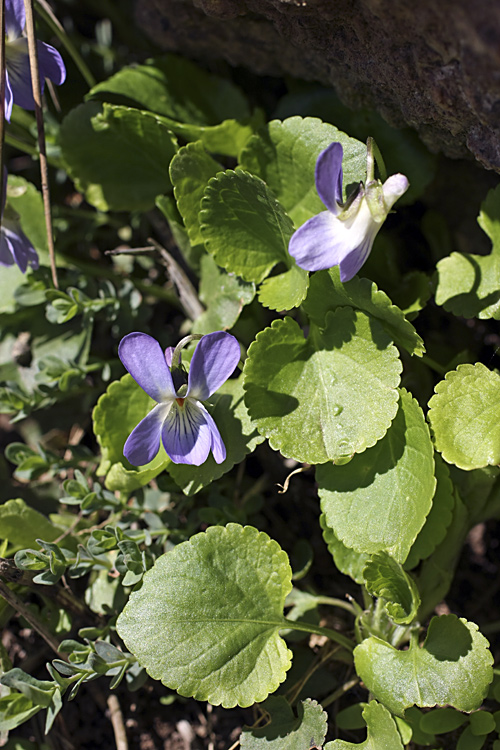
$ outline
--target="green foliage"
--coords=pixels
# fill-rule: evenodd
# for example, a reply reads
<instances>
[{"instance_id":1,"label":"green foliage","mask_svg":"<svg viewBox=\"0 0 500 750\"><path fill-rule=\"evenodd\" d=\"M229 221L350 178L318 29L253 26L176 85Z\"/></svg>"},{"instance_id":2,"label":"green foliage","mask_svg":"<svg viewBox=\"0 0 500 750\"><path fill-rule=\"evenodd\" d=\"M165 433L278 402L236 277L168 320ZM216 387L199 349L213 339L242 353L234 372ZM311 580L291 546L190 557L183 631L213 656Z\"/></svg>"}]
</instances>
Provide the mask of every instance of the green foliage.
<instances>
[{"instance_id":1,"label":"green foliage","mask_svg":"<svg viewBox=\"0 0 500 750\"><path fill-rule=\"evenodd\" d=\"M269 697L262 708L270 715L270 722L264 728L250 729L244 729L240 738L240 745L243 750L302 750L307 746L322 746L327 730L326 714L315 700L307 699L298 704L297 716L296 718L289 703L282 697Z\"/></svg>"},{"instance_id":2,"label":"green foliage","mask_svg":"<svg viewBox=\"0 0 500 750\"><path fill-rule=\"evenodd\" d=\"M438 280L436 291L436 302L452 313L469 318L476 317L483 319L493 318L497 321L500 317L500 187L489 192L487 197L481 207L478 223L491 240L493 245L491 254L487 256L459 253L453 253L439 262L437 266Z\"/></svg>"},{"instance_id":3,"label":"green foliage","mask_svg":"<svg viewBox=\"0 0 500 750\"><path fill-rule=\"evenodd\" d=\"M144 111L118 106L89 102L74 109L65 119L61 127L60 140L61 150L67 168L79 190L85 193L86 200L101 211L116 210L146 210L153 207L156 195L167 191L170 187L168 165L177 149L176 139L160 117Z\"/></svg>"},{"instance_id":4,"label":"green foliage","mask_svg":"<svg viewBox=\"0 0 500 750\"><path fill-rule=\"evenodd\" d=\"M343 166L344 199L346 187L364 180L366 176L366 149L365 145L348 136L333 126L314 118L291 117L283 121L273 120L256 135L251 138L240 157L240 166L265 181L291 218L296 228L325 208L316 191L314 177L316 161L319 153L334 141L340 142L344 148Z\"/></svg>"},{"instance_id":5,"label":"green foliage","mask_svg":"<svg viewBox=\"0 0 500 750\"><path fill-rule=\"evenodd\" d=\"M51 275L42 196L27 178L9 175L6 217L15 218L40 255L40 268L22 274L15 264L0 273L0 409L5 450L0 462L0 627L8 632L0 649L0 745L17 750L41 750L13 733L37 713L43 714L47 733L66 700L75 699L81 685L106 678L108 686L139 690L150 675L178 694L226 707L261 705L239 739L242 749L400 750L411 745L474 750L499 744L498 686L488 642L469 619L481 604L476 584L448 603L465 614L429 618L450 591L463 547L473 526L500 517L500 380L496 368L500 290L500 187L489 192L477 219L493 249L465 245L473 234L464 209L458 234L438 200L447 172L411 133L391 128L372 112L350 113L331 92L294 81L258 87L250 74L216 65L217 75L170 53L138 64L144 53L106 33L135 35L120 3L91 36L98 3L87 18L81 56L64 31L81 12L70 7L57 34L91 89L86 95L77 80L61 90L61 113L48 103L46 127L56 250L57 284ZM121 338L134 331L148 333L163 345L219 331L230 331L240 346L242 374L236 371L218 388L212 388L224 367L222 348L208 366L211 395L202 402L219 430L227 455L219 465L210 454L202 466L173 462L162 447L148 466L132 466L123 455L125 440L156 404L123 369L116 352ZM339 233L339 254L370 241L370 219L356 213L355 190L370 177L365 139L375 136L376 177L401 172L412 185L378 234L376 248L357 276L342 284L337 266L310 274L296 265L287 248L296 228L321 213ZM342 143L344 214L326 214L316 186L317 156L333 142ZM36 154L35 117L16 106L6 133L6 165L31 177L30 154ZM172 368L180 407L195 345L187 346L181 369ZM58 654L41 678L39 632ZM176 437L216 440L181 419ZM267 122L253 103L284 118ZM457 212L462 212L458 179L453 192ZM147 688L152 714L157 691ZM436 172L430 204L425 192ZM364 742L349 732L367 729ZM2 260L9 252L3 227ZM248 100L233 78L250 90ZM331 724L319 701L332 710ZM483 569L493 560L487 548ZM169 692L160 703L178 699Z\"/></svg>"},{"instance_id":6,"label":"green foliage","mask_svg":"<svg viewBox=\"0 0 500 750\"><path fill-rule=\"evenodd\" d=\"M113 103L132 104L136 107L158 113L171 130L186 140L195 141L199 139L210 151L230 156L236 156L252 134L255 125L260 124L259 116L252 122L248 105L241 91L224 78L209 74L192 62L174 55L148 60L145 64L125 67L110 78L94 86L87 97ZM187 88L190 94L186 98Z\"/></svg>"},{"instance_id":7,"label":"green foliage","mask_svg":"<svg viewBox=\"0 0 500 750\"><path fill-rule=\"evenodd\" d=\"M324 327L327 313L340 306L347 305L362 311L378 320L397 345L405 349L411 354L422 356L425 350L422 339L397 306L393 305L387 295L374 284L367 279L355 277L350 281L344 284L340 283L339 273L337 267L326 271L317 272L312 278L307 298L304 303L304 307L310 318L317 326Z\"/></svg>"},{"instance_id":8,"label":"green foliage","mask_svg":"<svg viewBox=\"0 0 500 750\"><path fill-rule=\"evenodd\" d=\"M342 543L358 552L371 553L385 550L401 563L405 561L430 511L435 488L433 451L429 433L422 411L414 399L402 388L398 412L387 433L376 445L341 467L327 463L317 468L318 490L326 523ZM364 479L360 487L359 476Z\"/></svg>"},{"instance_id":9,"label":"green foliage","mask_svg":"<svg viewBox=\"0 0 500 750\"><path fill-rule=\"evenodd\" d=\"M340 740L336 740L325 745L325 750L348 750L351 748L362 748L365 750L403 750L403 747L396 723L388 710L382 705L372 700L363 710L362 714L367 726L367 738L364 742L356 744Z\"/></svg>"},{"instance_id":10,"label":"green foliage","mask_svg":"<svg viewBox=\"0 0 500 750\"><path fill-rule=\"evenodd\" d=\"M434 435L437 450L441 452L445 460L465 470L470 470L500 463L500 425L497 418L500 401L500 376L480 363L459 365L455 371L448 372L445 379L436 386L436 392L429 403L429 418Z\"/></svg>"},{"instance_id":11,"label":"green foliage","mask_svg":"<svg viewBox=\"0 0 500 750\"><path fill-rule=\"evenodd\" d=\"M249 351L244 370L247 407L260 432L268 438L272 447L288 457L311 463L322 463L351 456L373 446L387 431L397 411L398 387L401 364L388 336L377 321L346 306L328 314L325 328L321 331L312 327L308 339L304 339L302 329L290 318L276 321L257 336Z\"/></svg>"},{"instance_id":12,"label":"green foliage","mask_svg":"<svg viewBox=\"0 0 500 750\"><path fill-rule=\"evenodd\" d=\"M275 310L290 309L299 305L305 296L308 284L308 274L296 265L294 260L288 253L288 243L293 232L291 221L271 191L262 180L241 170L228 170L209 181L201 204L200 225L201 235L207 248L219 266L242 277L244 281L261 283L278 263L284 263L288 270L278 276L267 280L259 292L261 304Z\"/></svg>"},{"instance_id":13,"label":"green foliage","mask_svg":"<svg viewBox=\"0 0 500 750\"><path fill-rule=\"evenodd\" d=\"M419 593L414 581L395 560L385 553L380 552L372 556L368 561L363 571L367 591L373 595L384 599L387 612L393 621L398 624L411 624L416 617L420 603Z\"/></svg>"},{"instance_id":14,"label":"green foliage","mask_svg":"<svg viewBox=\"0 0 500 750\"><path fill-rule=\"evenodd\" d=\"M34 544L35 540L40 537L51 541L60 536L61 529L56 527L43 515L29 506L21 499L12 499L0 505L0 539L7 540L16 548L29 547Z\"/></svg>"},{"instance_id":15,"label":"green foliage","mask_svg":"<svg viewBox=\"0 0 500 750\"><path fill-rule=\"evenodd\" d=\"M413 639L407 651L398 651L392 645L372 636L355 648L355 663L357 672L373 695L396 715L403 716L406 708L415 705L422 707L440 705L450 705L461 711L470 712L478 708L485 696L492 677L492 658L487 640L480 634L476 625L454 615L444 615L432 619L422 647Z\"/></svg>"},{"instance_id":16,"label":"green foliage","mask_svg":"<svg viewBox=\"0 0 500 750\"><path fill-rule=\"evenodd\" d=\"M117 623L119 634L150 675L181 694L227 707L238 705L247 706L263 700L284 680L291 663L291 653L278 633L285 625L283 607L286 596L291 589L291 571L286 554L265 534L253 528L229 524L226 528L212 527L177 547L157 560L153 569L145 575L142 588L132 594Z\"/></svg>"}]
</instances>

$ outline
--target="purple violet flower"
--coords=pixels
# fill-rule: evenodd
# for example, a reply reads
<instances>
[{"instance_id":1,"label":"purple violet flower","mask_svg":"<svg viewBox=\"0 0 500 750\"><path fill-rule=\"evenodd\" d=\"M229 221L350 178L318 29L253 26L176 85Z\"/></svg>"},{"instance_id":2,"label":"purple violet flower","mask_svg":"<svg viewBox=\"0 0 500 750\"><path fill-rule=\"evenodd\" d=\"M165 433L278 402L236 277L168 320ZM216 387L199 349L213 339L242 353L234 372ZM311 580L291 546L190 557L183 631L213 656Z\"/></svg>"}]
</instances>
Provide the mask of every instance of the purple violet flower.
<instances>
[{"instance_id":1,"label":"purple violet flower","mask_svg":"<svg viewBox=\"0 0 500 750\"><path fill-rule=\"evenodd\" d=\"M22 35L26 22L24 0L5 0L6 37L5 46L6 69L5 118L10 121L13 103L27 110L35 109L32 87L27 38ZM59 85L63 83L66 77L66 70L62 59L59 53L54 47L42 42L37 42L37 48L41 87L43 92L45 78L49 79L55 84Z\"/></svg>"},{"instance_id":2,"label":"purple violet flower","mask_svg":"<svg viewBox=\"0 0 500 750\"><path fill-rule=\"evenodd\" d=\"M349 281L361 268L371 251L375 237L395 202L402 196L409 186L408 178L401 174L392 175L383 184L374 178L374 165L370 142L368 146L366 186L360 183L357 193L342 204L342 167L343 149L340 143L334 142L319 154L316 164L315 176L317 192L328 210L320 213L307 221L291 236L289 251L299 266L309 271L323 270L339 265L341 282Z\"/></svg>"},{"instance_id":3,"label":"purple violet flower","mask_svg":"<svg viewBox=\"0 0 500 750\"><path fill-rule=\"evenodd\" d=\"M205 462L211 450L217 463L222 463L226 457L226 450L217 426L205 407L201 402L207 400L232 374L240 358L240 348L236 339L228 333L218 332L204 335L197 345L191 361L187 383L180 368L172 364L173 352L171 348L163 352L158 342L149 335L137 332L128 334L121 340L118 351L122 363L138 384L157 404L151 411L134 429L125 443L123 453L133 466L147 465L156 455L160 446L160 437L167 454L174 463L184 463L198 466Z\"/></svg>"},{"instance_id":4,"label":"purple violet flower","mask_svg":"<svg viewBox=\"0 0 500 750\"><path fill-rule=\"evenodd\" d=\"M0 265L5 266L10 266L17 264L22 273L26 272L28 265L35 269L39 268L39 262L38 255L30 241L22 231L18 215L11 206L6 206L7 178L7 171L5 168L4 173L4 181L2 214L0 234Z\"/></svg>"}]
</instances>

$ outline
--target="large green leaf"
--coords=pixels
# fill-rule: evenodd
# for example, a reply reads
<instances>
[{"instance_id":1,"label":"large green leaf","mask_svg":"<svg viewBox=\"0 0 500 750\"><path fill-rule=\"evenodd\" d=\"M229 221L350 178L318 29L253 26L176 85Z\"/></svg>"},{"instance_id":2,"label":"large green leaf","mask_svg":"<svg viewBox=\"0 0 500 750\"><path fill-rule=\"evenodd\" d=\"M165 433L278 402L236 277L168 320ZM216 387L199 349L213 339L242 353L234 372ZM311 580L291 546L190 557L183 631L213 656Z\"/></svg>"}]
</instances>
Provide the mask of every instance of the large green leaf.
<instances>
[{"instance_id":1,"label":"large green leaf","mask_svg":"<svg viewBox=\"0 0 500 750\"><path fill-rule=\"evenodd\" d=\"M400 563L404 562L430 510L435 487L433 450L428 428L419 404L402 388L398 413L386 434L374 447L341 466L326 464L318 467L316 473L322 510L327 524L347 547L369 554L385 550ZM361 417L366 419L372 408L361 409Z\"/></svg>"},{"instance_id":2,"label":"large green leaf","mask_svg":"<svg viewBox=\"0 0 500 750\"><path fill-rule=\"evenodd\" d=\"M99 399L93 413L93 429L102 451L101 462L97 471L97 475L106 475L106 486L111 490L131 491L146 484L166 467L169 461L162 446L156 457L148 464L138 469L132 466L123 455L123 446L130 433L155 405L155 401L148 396L137 384L130 375L126 374L121 379L110 384L105 392Z\"/></svg>"},{"instance_id":3,"label":"large green leaf","mask_svg":"<svg viewBox=\"0 0 500 750\"><path fill-rule=\"evenodd\" d=\"M266 534L252 527L228 523L227 527L212 527L158 558L153 568L144 575L142 589L133 592L117 623L117 628L126 645L153 678L184 695L225 707L244 706L263 700L284 680L291 663L291 654L278 632L286 626L283 614L284 601L292 587L291 572L287 556Z\"/></svg>"},{"instance_id":4,"label":"large green leaf","mask_svg":"<svg viewBox=\"0 0 500 750\"><path fill-rule=\"evenodd\" d=\"M357 646L354 652L356 671L372 694L396 715L403 716L406 709L411 706L430 707L436 705L450 705L462 711L471 712L481 705L493 676L492 665L493 661L486 638L479 632L476 625L454 615L445 615L432 618L424 644L420 646L417 641L412 641L408 650L398 651L388 643L372 636Z\"/></svg>"},{"instance_id":5,"label":"large green leaf","mask_svg":"<svg viewBox=\"0 0 500 750\"><path fill-rule=\"evenodd\" d=\"M481 363L459 365L455 371L448 372L444 380L437 384L434 396L430 399L428 416L434 435L436 448L447 462L466 470L500 464L500 376L495 372L490 370Z\"/></svg>"},{"instance_id":6,"label":"large green leaf","mask_svg":"<svg viewBox=\"0 0 500 750\"><path fill-rule=\"evenodd\" d=\"M318 154L334 141L340 142L344 148L343 165L344 198L346 186L366 180L366 146L330 125L316 118L303 118L296 116L283 121L276 120L271 122L256 135L251 138L240 156L240 166L262 178L269 186L292 219L296 227L325 209L316 191L315 178L315 168Z\"/></svg>"},{"instance_id":7,"label":"large green leaf","mask_svg":"<svg viewBox=\"0 0 500 750\"><path fill-rule=\"evenodd\" d=\"M284 697L278 696L269 697L263 707L269 713L271 720L264 727L256 728L244 728L240 738L240 745L243 750L301 750L315 746L320 747L326 735L327 727L327 717L321 706L317 701L309 699L301 701L298 705L298 716L295 716L289 703Z\"/></svg>"},{"instance_id":8,"label":"large green leaf","mask_svg":"<svg viewBox=\"0 0 500 750\"><path fill-rule=\"evenodd\" d=\"M33 546L37 538L51 542L60 535L62 530L53 525L45 516L29 506L21 499L12 499L0 505L0 540L7 539L14 546L20 548L28 548Z\"/></svg>"},{"instance_id":9,"label":"large green leaf","mask_svg":"<svg viewBox=\"0 0 500 750\"><path fill-rule=\"evenodd\" d=\"M124 67L109 79L94 86L88 94L88 98L129 105L161 114L164 124L187 141L200 140L210 151L236 157L262 120L258 114L252 120L247 102L240 90L226 79L210 74L190 61L173 55L169 55L147 61L142 65Z\"/></svg>"},{"instance_id":10,"label":"large green leaf","mask_svg":"<svg viewBox=\"0 0 500 750\"><path fill-rule=\"evenodd\" d=\"M311 327L309 338L305 340L301 328L290 318L274 321L271 327L259 333L249 350L244 370L247 408L259 431L269 439L271 447L296 460L314 463L343 459L374 445L387 431L397 410L398 387L401 365L396 349L377 320L346 306L328 314L324 331Z\"/></svg>"},{"instance_id":11,"label":"large green leaf","mask_svg":"<svg viewBox=\"0 0 500 750\"><path fill-rule=\"evenodd\" d=\"M293 232L293 226L290 219L272 192L260 178L240 170L227 170L210 180L204 194L200 216L202 237L208 250L213 256L218 265L242 277L246 282L261 283L277 264L284 264L287 271L269 280L260 295L262 304L275 310L290 309L300 304L306 295L308 284L308 273L298 267L288 252L288 244Z\"/></svg>"},{"instance_id":12,"label":"large green leaf","mask_svg":"<svg viewBox=\"0 0 500 750\"><path fill-rule=\"evenodd\" d=\"M440 261L437 266L438 280L436 291L436 302L452 313L468 318L477 317L481 319L493 318L496 320L500 319L500 185L490 191L481 207L478 223L493 242L491 254L487 256L455 252Z\"/></svg>"},{"instance_id":13,"label":"large green leaf","mask_svg":"<svg viewBox=\"0 0 500 750\"><path fill-rule=\"evenodd\" d=\"M70 175L90 203L100 210L148 210L154 206L156 196L170 189L169 163L177 149L176 140L161 118L151 113L125 107L89 102L73 109L66 117L61 125L60 142L63 157Z\"/></svg>"},{"instance_id":14,"label":"large green leaf","mask_svg":"<svg viewBox=\"0 0 500 750\"><path fill-rule=\"evenodd\" d=\"M236 464L241 462L247 454L251 453L264 438L258 433L250 419L244 402L243 395L242 376L241 378L226 381L210 400L211 404L208 408L219 430L226 447L227 455L225 461L220 464L216 463L211 453L208 458L202 466L192 466L185 464L175 464L171 461L166 469L185 494L193 495L211 482L226 473Z\"/></svg>"},{"instance_id":15,"label":"large green leaf","mask_svg":"<svg viewBox=\"0 0 500 750\"><path fill-rule=\"evenodd\" d=\"M326 744L324 750L350 750L356 748L359 750L403 750L403 746L399 732L395 722L388 710L383 706L372 700L363 710L362 714L367 726L367 739L361 743L353 743L338 739Z\"/></svg>"},{"instance_id":16,"label":"large green leaf","mask_svg":"<svg viewBox=\"0 0 500 750\"><path fill-rule=\"evenodd\" d=\"M350 282L342 283L340 279L338 266L326 271L320 271L312 276L307 297L304 303L304 308L312 321L321 328L324 324L328 312L344 305L348 305L364 312L378 319L397 345L405 349L411 354L421 356L425 351L424 343L413 326L405 317L400 308L393 304L387 295L368 279L355 277Z\"/></svg>"},{"instance_id":17,"label":"large green leaf","mask_svg":"<svg viewBox=\"0 0 500 750\"><path fill-rule=\"evenodd\" d=\"M363 571L366 587L370 594L384 599L387 612L393 621L399 624L411 624L416 617L420 603L419 593L414 581L395 560L383 551L372 556L367 563Z\"/></svg>"}]
</instances>

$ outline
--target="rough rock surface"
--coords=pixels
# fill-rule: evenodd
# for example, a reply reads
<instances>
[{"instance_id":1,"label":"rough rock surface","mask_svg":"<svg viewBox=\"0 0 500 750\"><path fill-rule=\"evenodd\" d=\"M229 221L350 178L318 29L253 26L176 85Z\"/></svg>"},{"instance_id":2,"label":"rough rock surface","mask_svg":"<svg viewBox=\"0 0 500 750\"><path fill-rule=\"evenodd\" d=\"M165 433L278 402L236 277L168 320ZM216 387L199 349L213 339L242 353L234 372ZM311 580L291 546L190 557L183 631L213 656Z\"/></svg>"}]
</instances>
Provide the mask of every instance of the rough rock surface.
<instances>
[{"instance_id":1,"label":"rough rock surface","mask_svg":"<svg viewBox=\"0 0 500 750\"><path fill-rule=\"evenodd\" d=\"M470 153L486 167L500 172L500 5L497 0L419 0L240 0L136 0L136 21L162 49L179 52L200 60L226 59L230 64L244 66L259 74L290 75L331 85L350 108L365 106L376 109L394 126L408 125L416 129L423 140L432 149L453 157L462 157Z\"/></svg>"}]
</instances>

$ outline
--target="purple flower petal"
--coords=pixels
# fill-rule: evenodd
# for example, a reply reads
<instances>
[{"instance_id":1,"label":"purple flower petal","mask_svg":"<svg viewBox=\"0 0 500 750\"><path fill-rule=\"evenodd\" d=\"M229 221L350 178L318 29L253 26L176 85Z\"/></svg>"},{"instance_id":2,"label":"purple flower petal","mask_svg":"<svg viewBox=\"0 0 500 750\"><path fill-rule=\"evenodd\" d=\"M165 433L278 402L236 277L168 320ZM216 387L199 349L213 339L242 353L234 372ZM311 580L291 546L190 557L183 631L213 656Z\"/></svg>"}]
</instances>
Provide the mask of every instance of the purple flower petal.
<instances>
[{"instance_id":1,"label":"purple flower petal","mask_svg":"<svg viewBox=\"0 0 500 750\"><path fill-rule=\"evenodd\" d=\"M158 342L147 334L135 332L124 337L119 344L118 353L122 363L138 384L146 393L158 402L174 399L176 395L170 371L165 360L165 356Z\"/></svg>"},{"instance_id":2,"label":"purple flower petal","mask_svg":"<svg viewBox=\"0 0 500 750\"><path fill-rule=\"evenodd\" d=\"M174 347L167 347L164 352L166 364L170 369L172 365L172 360L174 351Z\"/></svg>"},{"instance_id":3,"label":"purple flower petal","mask_svg":"<svg viewBox=\"0 0 500 750\"><path fill-rule=\"evenodd\" d=\"M21 37L11 42L6 43L6 65L15 104L25 109L30 110L34 109L34 102L31 77L27 38ZM41 88L43 93L45 77L50 79L56 84L61 84L65 79L66 73L64 64L60 55L55 48L42 42L38 42L37 48L38 52L40 73Z\"/></svg>"},{"instance_id":4,"label":"purple flower petal","mask_svg":"<svg viewBox=\"0 0 500 750\"><path fill-rule=\"evenodd\" d=\"M25 273L29 263L34 269L38 268L39 262L37 254L31 243L16 223L4 218L0 232L0 263L3 265L12 265L12 262L16 263L21 271ZM7 253L10 253L13 262L6 261Z\"/></svg>"},{"instance_id":5,"label":"purple flower petal","mask_svg":"<svg viewBox=\"0 0 500 750\"><path fill-rule=\"evenodd\" d=\"M24 0L5 0L5 27L8 40L11 41L21 36L23 30L25 26L25 11Z\"/></svg>"},{"instance_id":6,"label":"purple flower petal","mask_svg":"<svg viewBox=\"0 0 500 750\"><path fill-rule=\"evenodd\" d=\"M334 142L320 153L316 163L315 174L316 185L317 191L323 203L333 214L337 214L339 211L338 203L342 201L342 184L343 174L342 169L343 149L340 143Z\"/></svg>"},{"instance_id":7,"label":"purple flower petal","mask_svg":"<svg viewBox=\"0 0 500 750\"><path fill-rule=\"evenodd\" d=\"M212 442L212 430L206 418L206 410L202 410L198 404L194 403L189 399L185 399L182 406L175 401L164 422L162 432L162 441L166 452L174 463L184 463L199 466L205 462L209 454Z\"/></svg>"},{"instance_id":8,"label":"purple flower petal","mask_svg":"<svg viewBox=\"0 0 500 750\"><path fill-rule=\"evenodd\" d=\"M43 80L47 78L57 85L61 85L66 80L66 69L60 53L53 47L43 42L37 42L38 59L40 72L40 78L42 82L42 91L43 89Z\"/></svg>"},{"instance_id":9,"label":"purple flower petal","mask_svg":"<svg viewBox=\"0 0 500 750\"><path fill-rule=\"evenodd\" d=\"M367 259L371 251L373 244L375 235L371 236L367 236L362 244L347 255L339 264L340 279L342 283L349 281L357 274Z\"/></svg>"},{"instance_id":10,"label":"purple flower petal","mask_svg":"<svg viewBox=\"0 0 500 750\"><path fill-rule=\"evenodd\" d=\"M11 244L2 230L0 233L0 265L5 266L10 266L15 263L13 254Z\"/></svg>"},{"instance_id":11,"label":"purple flower petal","mask_svg":"<svg viewBox=\"0 0 500 750\"><path fill-rule=\"evenodd\" d=\"M221 464L226 458L226 448L216 424L212 417L203 405L199 403L199 406L204 412L211 434L211 449L216 463Z\"/></svg>"},{"instance_id":12,"label":"purple flower petal","mask_svg":"<svg viewBox=\"0 0 500 750\"><path fill-rule=\"evenodd\" d=\"M394 174L387 179L383 186L384 202L388 210L392 207L397 200L405 193L409 186L409 182L406 176L399 174Z\"/></svg>"},{"instance_id":13,"label":"purple flower petal","mask_svg":"<svg viewBox=\"0 0 500 750\"><path fill-rule=\"evenodd\" d=\"M325 211L308 220L292 236L289 246L289 251L299 266L309 271L313 271L327 269L340 263L346 253L352 251L348 230L345 223L341 221L329 211Z\"/></svg>"},{"instance_id":14,"label":"purple flower petal","mask_svg":"<svg viewBox=\"0 0 500 750\"><path fill-rule=\"evenodd\" d=\"M240 348L236 339L230 334L220 331L203 336L197 345L191 361L188 379L188 388L187 395L202 401L207 399L211 395L227 380L234 370L240 360Z\"/></svg>"},{"instance_id":15,"label":"purple flower petal","mask_svg":"<svg viewBox=\"0 0 500 750\"><path fill-rule=\"evenodd\" d=\"M160 437L162 426L166 416L166 413L169 407L162 404L157 404L151 411L134 429L125 443L123 450L123 454L132 465L137 466L142 466L153 460L157 454L160 446Z\"/></svg>"}]
</instances>

